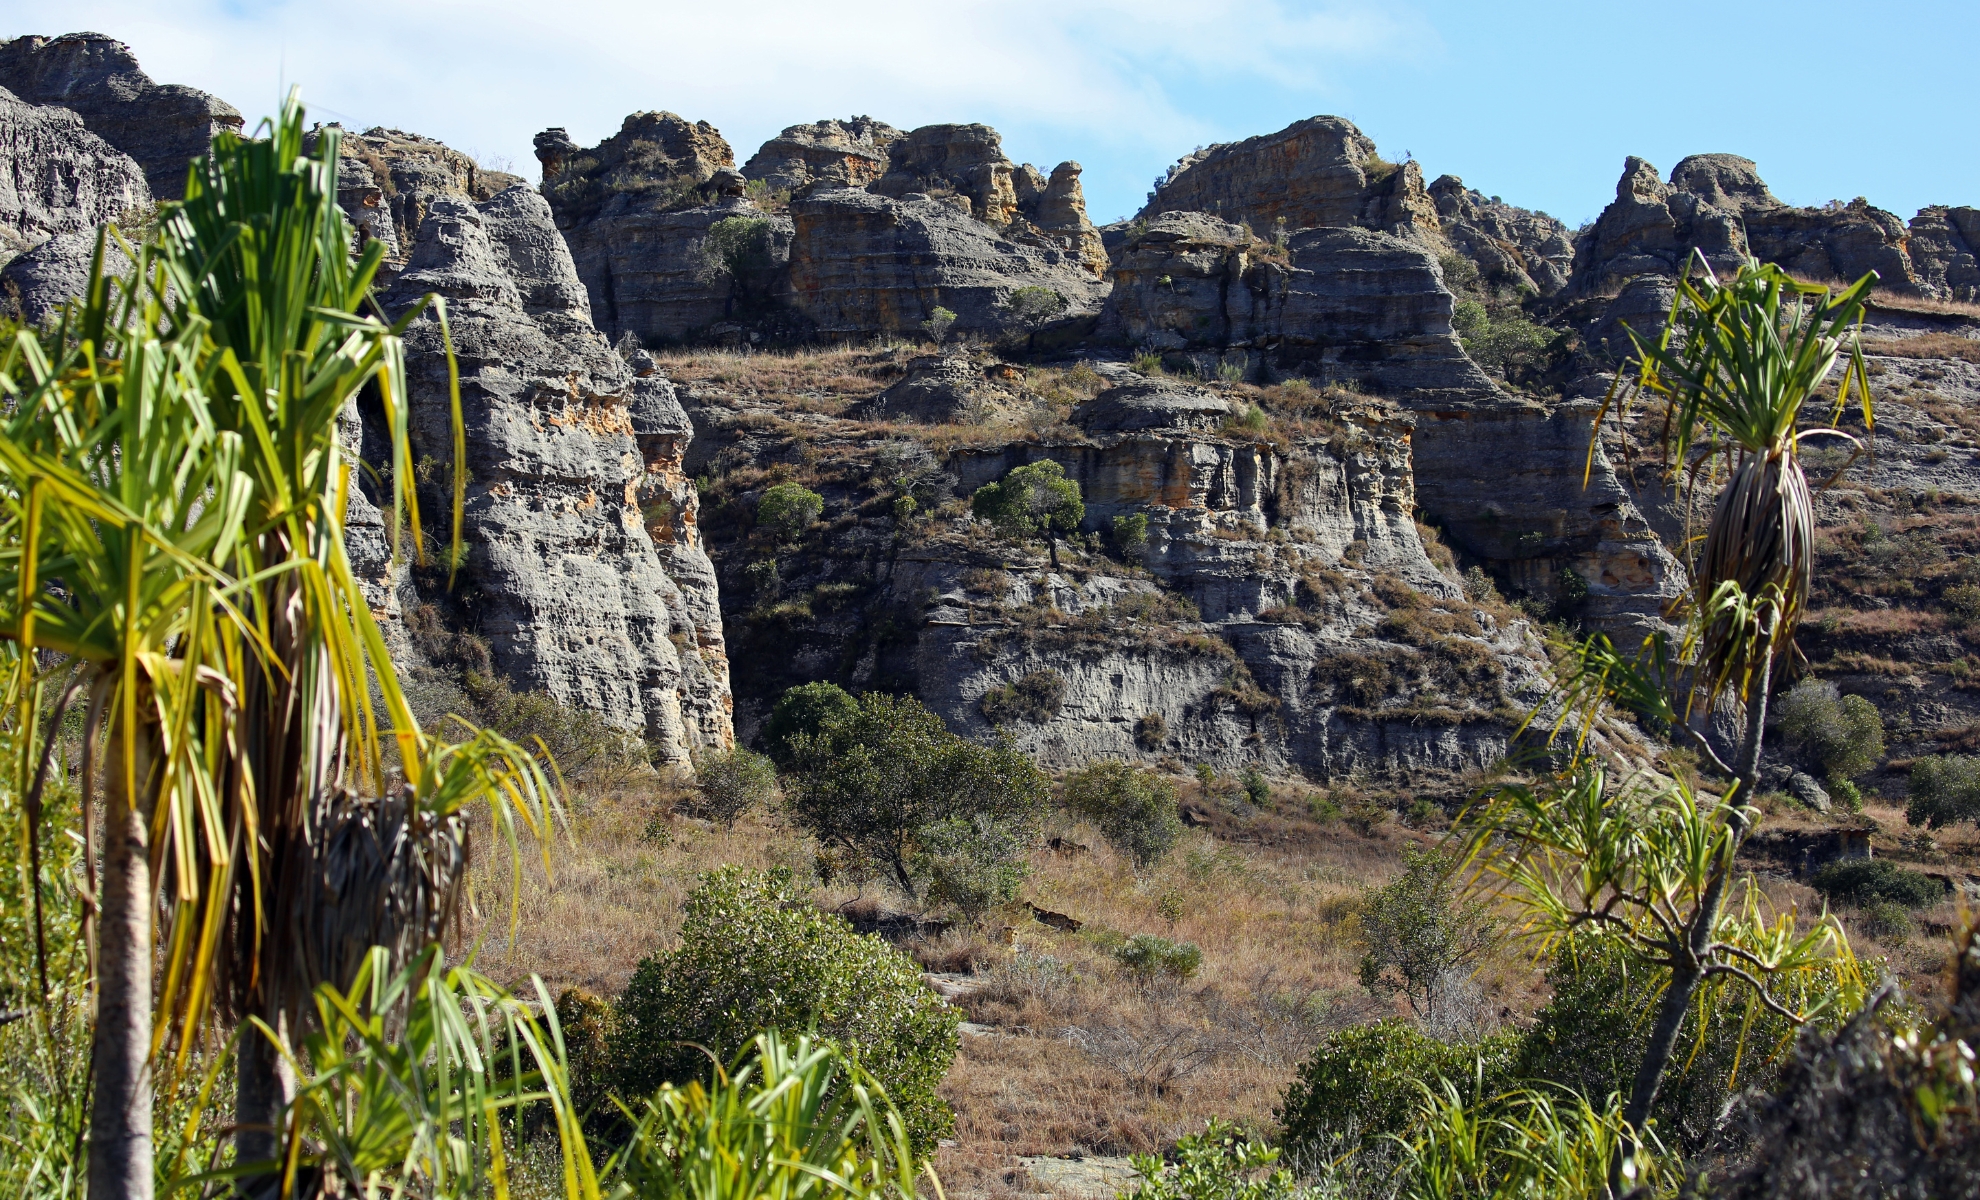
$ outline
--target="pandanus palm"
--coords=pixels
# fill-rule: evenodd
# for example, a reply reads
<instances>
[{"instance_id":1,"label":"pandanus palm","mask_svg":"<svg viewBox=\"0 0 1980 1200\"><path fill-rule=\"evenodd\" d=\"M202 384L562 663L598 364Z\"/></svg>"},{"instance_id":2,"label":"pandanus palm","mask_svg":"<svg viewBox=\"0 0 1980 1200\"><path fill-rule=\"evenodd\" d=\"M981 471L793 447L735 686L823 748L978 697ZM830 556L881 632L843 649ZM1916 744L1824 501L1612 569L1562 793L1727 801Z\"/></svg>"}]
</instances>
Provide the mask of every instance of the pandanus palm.
<instances>
[{"instance_id":1,"label":"pandanus palm","mask_svg":"<svg viewBox=\"0 0 1980 1200\"><path fill-rule=\"evenodd\" d=\"M1813 572L1813 501L1802 459L1802 444L1821 437L1863 447L1835 424L1854 397L1868 432L1873 416L1858 330L1875 275L1838 290L1795 280L1778 267L1750 260L1722 284L1702 261L1679 284L1664 334L1653 341L1632 330L1635 370L1620 375L1596 423L1615 405L1626 416L1639 401L1659 403L1670 475L1688 509L1695 490L1723 480L1703 543L1690 559L1692 586L1669 615L1684 623L1680 643L1655 633L1633 659L1596 634L1566 654L1558 731L1579 718L1574 763L1549 782L1502 787L1465 817L1470 859L1509 888L1535 928L1554 938L1582 926L1616 933L1640 958L1670 971L1623 1114L1629 1129L1641 1130L1650 1115L1686 1011L1703 983L1733 978L1751 986L1761 1002L1798 1021L1813 1014L1784 1004L1769 988L1833 958L1849 969L1848 947L1831 921L1804 934L1751 912L1727 913L1735 859L1750 829L1772 673L1806 608ZM1625 707L1690 743L1732 782L1723 798L1704 805L1684 783L1633 775L1621 785L1584 754L1599 716L1609 703ZM1728 756L1697 728L1698 714L1733 709L1742 728ZM1840 360L1844 370L1819 420L1808 420ZM1625 1154L1618 1150L1610 1185L1618 1187Z\"/></svg>"},{"instance_id":2,"label":"pandanus palm","mask_svg":"<svg viewBox=\"0 0 1980 1200\"><path fill-rule=\"evenodd\" d=\"M141 1196L151 1191L149 1070L169 1042L183 1059L214 1007L283 1031L321 982L344 983L378 944L403 957L436 938L455 904L465 856L460 810L486 800L513 850L518 823L541 834L553 816L554 792L532 756L487 730L449 746L418 728L344 550L343 525L354 466L338 437L337 417L362 388L375 388L387 421L393 510L417 530L400 334L420 309L390 325L367 309L381 247L352 256L352 233L336 204L336 133L306 145L301 104L293 97L255 141L222 134L122 278L108 278L100 252L87 291L54 330L15 335L0 366L11 405L0 455L0 634L18 643L23 672L55 654L90 695L86 759L106 732L110 763L101 901L91 1187L98 1195ZM241 1061L241 1161L270 1158L287 1091L279 1048L250 1037ZM151 913L163 889L164 978L153 1009Z\"/></svg>"}]
</instances>

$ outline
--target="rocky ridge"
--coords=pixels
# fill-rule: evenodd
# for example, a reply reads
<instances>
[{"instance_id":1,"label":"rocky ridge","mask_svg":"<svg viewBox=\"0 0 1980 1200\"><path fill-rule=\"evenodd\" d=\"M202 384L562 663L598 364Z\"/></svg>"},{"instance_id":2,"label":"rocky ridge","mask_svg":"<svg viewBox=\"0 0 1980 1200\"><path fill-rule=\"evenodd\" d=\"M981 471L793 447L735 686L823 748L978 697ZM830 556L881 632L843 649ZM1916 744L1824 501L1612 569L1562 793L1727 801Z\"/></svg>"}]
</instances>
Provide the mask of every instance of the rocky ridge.
<instances>
[{"instance_id":1,"label":"rocky ridge","mask_svg":"<svg viewBox=\"0 0 1980 1200\"><path fill-rule=\"evenodd\" d=\"M189 161L205 155L213 136L224 130L241 131L244 120L236 109L208 93L180 85L157 85L143 72L129 46L99 33L76 33L58 37L22 36L0 45L0 86L29 104L60 106L77 114L91 132L131 157L141 168L153 198L182 198Z\"/></svg>"},{"instance_id":2,"label":"rocky ridge","mask_svg":"<svg viewBox=\"0 0 1980 1200\"><path fill-rule=\"evenodd\" d=\"M136 162L90 130L76 114L60 107L30 104L0 89L0 179L0 304L30 323L40 324L83 286L97 241L96 227L141 213L150 205L150 191Z\"/></svg>"}]
</instances>

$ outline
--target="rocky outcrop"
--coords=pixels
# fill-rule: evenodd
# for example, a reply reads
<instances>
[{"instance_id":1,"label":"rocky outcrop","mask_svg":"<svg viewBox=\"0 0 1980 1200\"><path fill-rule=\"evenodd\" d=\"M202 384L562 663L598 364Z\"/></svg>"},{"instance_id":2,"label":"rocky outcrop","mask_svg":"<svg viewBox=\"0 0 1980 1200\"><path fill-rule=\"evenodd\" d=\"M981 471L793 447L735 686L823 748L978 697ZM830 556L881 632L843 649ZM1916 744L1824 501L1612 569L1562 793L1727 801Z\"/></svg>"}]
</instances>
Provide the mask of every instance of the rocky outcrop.
<instances>
[{"instance_id":1,"label":"rocky outcrop","mask_svg":"<svg viewBox=\"0 0 1980 1200\"><path fill-rule=\"evenodd\" d=\"M1956 301L1973 302L1980 299L1980 208L1932 206L1920 210L1910 223L1908 250L1919 287L1929 293Z\"/></svg>"},{"instance_id":2,"label":"rocky outcrop","mask_svg":"<svg viewBox=\"0 0 1980 1200\"><path fill-rule=\"evenodd\" d=\"M591 325L586 294L542 196L516 186L482 203L451 196L434 200L387 304L395 312L430 290L448 298L468 431L466 603L500 670L522 685L596 712L649 738L668 757L685 761L694 747L726 745L731 740L726 659L713 574L698 540L698 501L681 467L691 428L668 382L643 361L637 374ZM408 331L415 441L420 454L449 461L445 369L436 323L429 314Z\"/></svg>"},{"instance_id":3,"label":"rocky outcrop","mask_svg":"<svg viewBox=\"0 0 1980 1200\"><path fill-rule=\"evenodd\" d=\"M32 105L58 105L77 114L90 131L134 160L143 172L151 196L160 199L182 199L189 161L207 154L212 137L223 130L241 130L241 113L217 98L191 87L156 84L141 70L128 45L100 34L76 33L58 37L22 36L0 45L0 86Z\"/></svg>"},{"instance_id":4,"label":"rocky outcrop","mask_svg":"<svg viewBox=\"0 0 1980 1200\"><path fill-rule=\"evenodd\" d=\"M576 147L561 128L548 130L536 137L536 154L543 168L542 189L556 215L559 227L567 230L602 216L614 216L633 209L693 207L711 198L706 185L719 169L734 167L733 151L717 129L705 121L692 122L672 112L636 112L626 117L619 132L589 150Z\"/></svg>"},{"instance_id":5,"label":"rocky outcrop","mask_svg":"<svg viewBox=\"0 0 1980 1200\"><path fill-rule=\"evenodd\" d=\"M1707 154L1682 159L1666 184L1647 160L1628 158L1614 200L1577 243L1571 290L1578 296L1608 294L1632 277L1647 274L1678 275L1697 250L1720 274L1735 269L1750 254L1809 278L1852 280L1877 270L1885 287L1918 289L1921 283L1906 248L1907 229L1901 219L1862 200L1815 209L1786 205L1772 195L1750 160L1727 154Z\"/></svg>"},{"instance_id":6,"label":"rocky outcrop","mask_svg":"<svg viewBox=\"0 0 1980 1200\"><path fill-rule=\"evenodd\" d=\"M387 243L387 262L400 266L434 202L445 196L483 201L523 181L504 172L483 170L472 158L433 139L399 130L375 127L360 133L339 130L339 203L351 220L366 236Z\"/></svg>"},{"instance_id":7,"label":"rocky outcrop","mask_svg":"<svg viewBox=\"0 0 1980 1200\"><path fill-rule=\"evenodd\" d=\"M31 250L12 259L0 273L0 311L31 325L42 325L58 319L62 305L85 290L99 241L95 232L56 234ZM113 274L128 271L130 263L112 240L103 246L109 260L105 273Z\"/></svg>"},{"instance_id":8,"label":"rocky outcrop","mask_svg":"<svg viewBox=\"0 0 1980 1200\"><path fill-rule=\"evenodd\" d=\"M1543 213L1519 208L1465 187L1458 177L1444 174L1429 186L1429 194L1436 206L1443 235L1455 251L1474 261L1487 286L1511 286L1534 296L1554 296L1568 285L1574 257L1572 233L1563 223Z\"/></svg>"},{"instance_id":9,"label":"rocky outcrop","mask_svg":"<svg viewBox=\"0 0 1980 1200\"><path fill-rule=\"evenodd\" d=\"M1015 398L1009 390L993 382L985 372L996 368L978 364L962 346L948 346L939 354L918 356L910 360L906 376L867 401L855 405L847 415L860 420L907 421L919 424L937 425L979 420Z\"/></svg>"},{"instance_id":10,"label":"rocky outcrop","mask_svg":"<svg viewBox=\"0 0 1980 1200\"><path fill-rule=\"evenodd\" d=\"M0 258L10 258L58 234L81 232L144 210L151 198L143 175L133 160L87 128L81 117L67 109L25 102L0 89L0 158L7 168L0 175Z\"/></svg>"},{"instance_id":11,"label":"rocky outcrop","mask_svg":"<svg viewBox=\"0 0 1980 1200\"><path fill-rule=\"evenodd\" d=\"M794 227L790 258L791 303L825 338L857 338L914 331L940 306L957 313L956 331L999 334L1012 328L1003 304L1017 287L1049 287L1067 300L1069 314L1093 313L1105 293L1105 285L1091 274L1077 252L1010 239L963 207L916 193L897 199L857 189L818 191L791 206Z\"/></svg>"},{"instance_id":12,"label":"rocky outcrop","mask_svg":"<svg viewBox=\"0 0 1980 1200\"><path fill-rule=\"evenodd\" d=\"M966 199L974 218L999 229L1009 224L1017 212L1017 194L1013 178L1014 166L1002 153L1000 134L983 124L946 124L918 127L890 145L887 171L870 186L876 194L897 198L915 193L955 195Z\"/></svg>"},{"instance_id":13,"label":"rocky outcrop","mask_svg":"<svg viewBox=\"0 0 1980 1200\"><path fill-rule=\"evenodd\" d=\"M907 134L871 117L859 116L843 121L829 119L813 123L790 126L762 146L741 169L745 178L762 181L770 191L798 196L813 186L864 188L878 180L888 169L890 147Z\"/></svg>"}]
</instances>

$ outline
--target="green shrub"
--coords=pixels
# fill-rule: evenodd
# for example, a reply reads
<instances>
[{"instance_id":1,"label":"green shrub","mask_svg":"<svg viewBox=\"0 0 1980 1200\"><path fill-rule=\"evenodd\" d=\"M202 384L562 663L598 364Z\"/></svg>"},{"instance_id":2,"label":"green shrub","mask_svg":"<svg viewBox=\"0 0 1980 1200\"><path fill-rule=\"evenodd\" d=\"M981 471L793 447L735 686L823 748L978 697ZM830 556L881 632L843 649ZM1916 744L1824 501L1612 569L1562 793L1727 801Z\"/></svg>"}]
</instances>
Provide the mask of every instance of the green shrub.
<instances>
[{"instance_id":1,"label":"green shrub","mask_svg":"<svg viewBox=\"0 0 1980 1200\"><path fill-rule=\"evenodd\" d=\"M1001 533L1016 541L1038 535L1076 531L1085 513L1078 484L1066 478L1063 467L1049 459L1012 469L1001 481L981 487L972 495L972 515L993 525Z\"/></svg>"},{"instance_id":2,"label":"green shrub","mask_svg":"<svg viewBox=\"0 0 1980 1200\"><path fill-rule=\"evenodd\" d=\"M1649 1023L1668 972L1644 965L1611 939L1587 935L1565 941L1550 965L1546 978L1554 994L1522 1038L1514 1071L1519 1080L1559 1083L1586 1096L1627 1095L1649 1036ZM1707 984L1677 1035L1679 1048L1660 1088L1653 1115L1665 1144L1690 1153L1703 1147L1714 1135L1727 1102L1742 1089L1766 1086L1790 1056L1798 1027L1761 1005L1745 987ZM1831 971L1799 986L1785 980L1781 986L1790 1003L1824 991L1833 995L1838 985Z\"/></svg>"},{"instance_id":3,"label":"green shrub","mask_svg":"<svg viewBox=\"0 0 1980 1200\"><path fill-rule=\"evenodd\" d=\"M1135 743L1139 749L1150 752L1160 749L1167 737L1166 721L1160 713L1153 712L1142 715L1136 722L1134 730Z\"/></svg>"},{"instance_id":4,"label":"green shrub","mask_svg":"<svg viewBox=\"0 0 1980 1200\"><path fill-rule=\"evenodd\" d=\"M1028 875L1027 854L1036 839L1035 829L1028 821L997 818L982 812L931 823L917 831L915 848L910 864L910 876L925 882L925 896L930 904L947 907L973 925L989 910L1013 902Z\"/></svg>"},{"instance_id":5,"label":"green shrub","mask_svg":"<svg viewBox=\"0 0 1980 1200\"><path fill-rule=\"evenodd\" d=\"M858 935L844 919L817 911L793 885L787 868L759 873L728 865L706 875L687 901L679 949L641 962L620 1001L612 1039L621 1095L647 1094L663 1084L710 1078L710 1054L725 1063L764 1029L816 1032L831 1038L886 1089L918 1150L929 1151L953 1126L953 1115L936 1091L957 1052L960 1015L924 985L918 964L877 937Z\"/></svg>"},{"instance_id":6,"label":"green shrub","mask_svg":"<svg viewBox=\"0 0 1980 1200\"><path fill-rule=\"evenodd\" d=\"M1454 306L1452 324L1467 354L1481 366L1503 371L1525 366L1537 360L1556 336L1553 331L1530 320L1515 308L1508 306L1490 306L1474 298L1459 299Z\"/></svg>"},{"instance_id":7,"label":"green shrub","mask_svg":"<svg viewBox=\"0 0 1980 1200\"><path fill-rule=\"evenodd\" d=\"M716 221L709 229L702 247L709 274L727 276L737 295L751 299L762 291L766 276L776 267L773 226L767 218L735 216Z\"/></svg>"},{"instance_id":8,"label":"green shrub","mask_svg":"<svg viewBox=\"0 0 1980 1200\"><path fill-rule=\"evenodd\" d=\"M1444 1011L1464 970L1488 950L1497 936L1486 905L1465 897L1453 878L1456 863L1449 851L1434 847L1426 850L1404 847L1405 871L1387 886L1365 890L1361 901L1362 930L1367 949L1360 963L1360 981L1375 997L1402 995L1418 1018L1432 1022L1450 1014Z\"/></svg>"},{"instance_id":9,"label":"green shrub","mask_svg":"<svg viewBox=\"0 0 1980 1200\"><path fill-rule=\"evenodd\" d=\"M1909 908L1902 903L1891 900L1880 900L1864 907L1859 917L1859 924L1864 931L1877 940L1889 944L1903 943L1913 931L1913 922Z\"/></svg>"},{"instance_id":10,"label":"green shrub","mask_svg":"<svg viewBox=\"0 0 1980 1200\"><path fill-rule=\"evenodd\" d=\"M1019 720L1042 724L1050 721L1059 713L1067 686L1064 678L1055 671L1042 670L1031 672L1009 684L995 686L987 690L979 702L980 712L994 725L1007 724Z\"/></svg>"},{"instance_id":11,"label":"green shrub","mask_svg":"<svg viewBox=\"0 0 1980 1200\"><path fill-rule=\"evenodd\" d=\"M1778 700L1775 708L1787 743L1819 764L1824 772L1835 779L1852 779L1869 771L1885 753L1884 725L1876 708L1860 695L1841 696L1832 682L1809 679L1801 682Z\"/></svg>"},{"instance_id":12,"label":"green shrub","mask_svg":"<svg viewBox=\"0 0 1980 1200\"><path fill-rule=\"evenodd\" d=\"M1201 1135L1183 1135L1176 1143L1172 1165L1156 1155L1134 1155L1130 1161L1141 1179L1135 1193L1121 1193L1122 1200L1320 1200L1320 1191L1302 1185L1290 1170L1276 1166L1280 1152L1261 1141L1241 1137L1234 1125L1212 1118Z\"/></svg>"},{"instance_id":13,"label":"green shrub","mask_svg":"<svg viewBox=\"0 0 1980 1200\"><path fill-rule=\"evenodd\" d=\"M1935 829L1964 820L1980 819L1980 757L1960 755L1927 755L1914 760L1910 771L1907 822L1913 825L1926 825Z\"/></svg>"},{"instance_id":14,"label":"green shrub","mask_svg":"<svg viewBox=\"0 0 1980 1200\"><path fill-rule=\"evenodd\" d=\"M776 795L776 773L770 760L745 748L707 753L697 759L695 765L698 798L690 805L691 814L730 824L751 807L768 804Z\"/></svg>"},{"instance_id":15,"label":"green shrub","mask_svg":"<svg viewBox=\"0 0 1980 1200\"><path fill-rule=\"evenodd\" d=\"M1146 551L1148 520L1145 513L1115 515L1111 522L1112 539L1116 547L1124 557L1138 561Z\"/></svg>"},{"instance_id":16,"label":"green shrub","mask_svg":"<svg viewBox=\"0 0 1980 1200\"><path fill-rule=\"evenodd\" d=\"M787 768L793 764L794 742L798 737L829 737L830 732L854 717L858 710L858 702L842 688L829 682L819 681L788 689L777 701L763 730L763 743L773 761Z\"/></svg>"},{"instance_id":17,"label":"green shrub","mask_svg":"<svg viewBox=\"0 0 1980 1200\"><path fill-rule=\"evenodd\" d=\"M1482 567L1474 566L1465 571L1463 575L1463 587L1466 597L1477 603L1491 603L1501 601L1501 596L1492 577Z\"/></svg>"},{"instance_id":18,"label":"green shrub","mask_svg":"<svg viewBox=\"0 0 1980 1200\"><path fill-rule=\"evenodd\" d=\"M1271 803L1271 791L1269 783L1260 771L1255 768L1247 768L1240 776L1241 785L1248 802L1256 808L1269 808Z\"/></svg>"},{"instance_id":19,"label":"green shrub","mask_svg":"<svg viewBox=\"0 0 1980 1200\"><path fill-rule=\"evenodd\" d=\"M823 499L819 494L793 482L775 485L767 490L759 501L756 516L758 526L767 530L780 541L796 541L822 513Z\"/></svg>"},{"instance_id":20,"label":"green shrub","mask_svg":"<svg viewBox=\"0 0 1980 1200\"><path fill-rule=\"evenodd\" d=\"M646 749L638 737L609 723L600 713L561 703L546 692L517 692L499 675L471 673L462 682L462 692L469 703L462 716L535 750L548 766L552 762L565 779L583 781L646 768Z\"/></svg>"},{"instance_id":21,"label":"green shrub","mask_svg":"<svg viewBox=\"0 0 1980 1200\"><path fill-rule=\"evenodd\" d=\"M923 322L921 326L936 343L942 343L958 318L955 312L944 307L937 306Z\"/></svg>"},{"instance_id":22,"label":"green shrub","mask_svg":"<svg viewBox=\"0 0 1980 1200\"><path fill-rule=\"evenodd\" d=\"M1063 798L1068 809L1094 824L1114 847L1132 858L1138 869L1147 869L1168 854L1184 831L1179 818L1176 788L1168 779L1152 771L1135 769L1116 760L1096 762L1066 777Z\"/></svg>"},{"instance_id":23,"label":"green shrub","mask_svg":"<svg viewBox=\"0 0 1980 1200\"><path fill-rule=\"evenodd\" d=\"M1819 869L1810 880L1811 886L1823 894L1832 902L1865 905L1880 901L1891 901L1917 909L1936 903L1945 896L1944 886L1939 880L1880 859L1854 858L1832 862Z\"/></svg>"},{"instance_id":24,"label":"green shrub","mask_svg":"<svg viewBox=\"0 0 1980 1200\"><path fill-rule=\"evenodd\" d=\"M1136 934L1113 952L1116 960L1137 977L1144 980L1164 979L1182 981L1192 978L1200 968L1202 957L1200 949L1195 943L1177 942L1151 934Z\"/></svg>"},{"instance_id":25,"label":"green shrub","mask_svg":"<svg viewBox=\"0 0 1980 1200\"><path fill-rule=\"evenodd\" d=\"M1065 296L1047 286L1031 285L1014 289L1004 300L1000 306L1012 321L1026 331L1034 331L1063 314L1068 309L1068 301Z\"/></svg>"},{"instance_id":26,"label":"green shrub","mask_svg":"<svg viewBox=\"0 0 1980 1200\"><path fill-rule=\"evenodd\" d=\"M1944 605L1949 615L1958 623L1964 625L1980 624L1980 587L1972 584L1963 584L1947 588L1943 594Z\"/></svg>"},{"instance_id":27,"label":"green shrub","mask_svg":"<svg viewBox=\"0 0 1980 1200\"><path fill-rule=\"evenodd\" d=\"M980 817L999 829L998 839L984 850L1007 846L1014 855L1003 864L1022 871L1021 849L1031 846L1050 793L1049 780L1027 756L1007 745L979 746L950 732L941 719L915 699L871 693L859 697L848 714L834 715L814 733L795 733L788 740L792 774L786 784L785 811L855 872L869 868L883 872L912 897L935 878L928 871L944 854L935 844L956 837L955 820L975 824Z\"/></svg>"},{"instance_id":28,"label":"green shrub","mask_svg":"<svg viewBox=\"0 0 1980 1200\"><path fill-rule=\"evenodd\" d=\"M1513 1034L1498 1034L1473 1042L1442 1043L1398 1018L1328 1033L1297 1073L1274 1114L1283 1129L1285 1145L1304 1161L1333 1159L1347 1152L1385 1145L1387 1137L1407 1134L1424 1106L1423 1087L1437 1088L1444 1080L1459 1086L1466 1095L1491 1096L1509 1084L1519 1039Z\"/></svg>"}]
</instances>

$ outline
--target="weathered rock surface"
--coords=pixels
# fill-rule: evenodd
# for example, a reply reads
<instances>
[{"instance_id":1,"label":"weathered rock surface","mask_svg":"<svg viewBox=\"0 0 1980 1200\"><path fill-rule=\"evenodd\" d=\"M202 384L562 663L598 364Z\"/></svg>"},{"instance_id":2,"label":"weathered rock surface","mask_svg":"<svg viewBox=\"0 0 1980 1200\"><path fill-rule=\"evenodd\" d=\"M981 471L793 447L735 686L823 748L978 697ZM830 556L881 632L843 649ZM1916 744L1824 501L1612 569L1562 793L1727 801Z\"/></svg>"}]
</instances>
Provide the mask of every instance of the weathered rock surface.
<instances>
[{"instance_id":1,"label":"weathered rock surface","mask_svg":"<svg viewBox=\"0 0 1980 1200\"><path fill-rule=\"evenodd\" d=\"M217 98L191 87L155 84L140 68L128 45L97 33L75 33L58 37L22 36L0 45L0 86L30 104L60 106L76 113L91 132L131 157L143 171L152 198L182 199L189 160L206 155L213 136L225 129L241 130L241 113Z\"/></svg>"},{"instance_id":2,"label":"weathered rock surface","mask_svg":"<svg viewBox=\"0 0 1980 1200\"><path fill-rule=\"evenodd\" d=\"M402 265L415 237L435 201L445 196L483 201L522 181L517 176L482 169L472 158L433 139L399 130L376 127L361 132L339 131L339 204L365 236L386 242L388 263Z\"/></svg>"},{"instance_id":3,"label":"weathered rock surface","mask_svg":"<svg viewBox=\"0 0 1980 1200\"><path fill-rule=\"evenodd\" d=\"M843 121L830 119L788 127L763 145L742 168L745 178L762 181L769 189L796 195L813 186L864 188L878 180L888 169L890 146L907 136L903 131L863 115Z\"/></svg>"},{"instance_id":4,"label":"weathered rock surface","mask_svg":"<svg viewBox=\"0 0 1980 1200\"><path fill-rule=\"evenodd\" d=\"M1636 275L1681 273L1695 249L1720 273L1735 269L1748 253L1814 279L1852 279L1877 270L1886 287L1919 288L1906 245L1907 228L1900 219L1861 200L1819 209L1785 205L1770 193L1752 161L1729 154L1706 154L1682 159L1666 184L1647 160L1628 158L1615 199L1577 243L1572 288L1576 295L1606 294Z\"/></svg>"},{"instance_id":5,"label":"weathered rock surface","mask_svg":"<svg viewBox=\"0 0 1980 1200\"><path fill-rule=\"evenodd\" d=\"M985 368L960 346L949 346L939 354L919 356L911 360L905 377L847 413L858 420L905 420L921 424L942 425L978 419L1014 398L1008 390L995 384L986 376Z\"/></svg>"},{"instance_id":6,"label":"weathered rock surface","mask_svg":"<svg viewBox=\"0 0 1980 1200\"><path fill-rule=\"evenodd\" d=\"M86 286L97 245L97 236L92 232L56 234L31 250L12 259L0 273L0 309L31 325L42 325L57 318L62 304L81 293ZM109 259L108 272L115 273L129 270L129 261L112 241L104 246Z\"/></svg>"},{"instance_id":7,"label":"weathered rock surface","mask_svg":"<svg viewBox=\"0 0 1980 1200\"><path fill-rule=\"evenodd\" d=\"M792 304L826 338L856 338L914 330L940 306L957 313L957 332L1000 333L1009 328L1009 317L1000 307L1014 289L1027 286L1049 287L1067 299L1069 314L1093 313L1106 292L1105 284L1090 273L1077 252L1012 240L962 208L916 193L898 199L855 189L821 190L791 205L794 227L789 270Z\"/></svg>"},{"instance_id":8,"label":"weathered rock surface","mask_svg":"<svg viewBox=\"0 0 1980 1200\"><path fill-rule=\"evenodd\" d=\"M536 137L537 156L543 168L543 192L550 201L560 228L568 229L607 213L619 213L634 208L690 208L710 198L706 185L720 168L735 166L732 149L716 128L705 121L692 122L672 112L636 112L626 117L619 132L589 150L576 147L561 128L548 130Z\"/></svg>"},{"instance_id":9,"label":"weathered rock surface","mask_svg":"<svg viewBox=\"0 0 1980 1200\"><path fill-rule=\"evenodd\" d=\"M6 169L0 173L0 261L20 253L58 234L81 232L143 210L152 197L136 162L89 129L78 115L66 108L29 103L0 88L0 158Z\"/></svg>"},{"instance_id":10,"label":"weathered rock surface","mask_svg":"<svg viewBox=\"0 0 1980 1200\"><path fill-rule=\"evenodd\" d=\"M1453 249L1474 261L1487 285L1511 285L1539 296L1553 296L1568 285L1573 263L1574 249L1572 233L1563 223L1543 213L1519 208L1465 187L1458 177L1444 174L1428 187L1436 206L1443 235Z\"/></svg>"},{"instance_id":11,"label":"weathered rock surface","mask_svg":"<svg viewBox=\"0 0 1980 1200\"><path fill-rule=\"evenodd\" d=\"M1932 206L1920 210L1910 223L1908 249L1918 286L1927 293L1958 301L1972 302L1980 299L1980 208Z\"/></svg>"},{"instance_id":12,"label":"weathered rock surface","mask_svg":"<svg viewBox=\"0 0 1980 1200\"><path fill-rule=\"evenodd\" d=\"M396 312L429 290L448 297L468 430L467 565L463 567L479 632L492 646L496 667L521 684L594 711L653 740L669 757L685 760L694 747L726 745L731 737L726 659L712 570L698 541L696 493L680 468L691 427L663 376L635 373L592 326L585 292L544 199L531 189L516 186L480 204L453 196L434 200L387 304ZM415 439L420 453L447 462L446 371L436 324L429 316L408 331Z\"/></svg>"}]
</instances>

